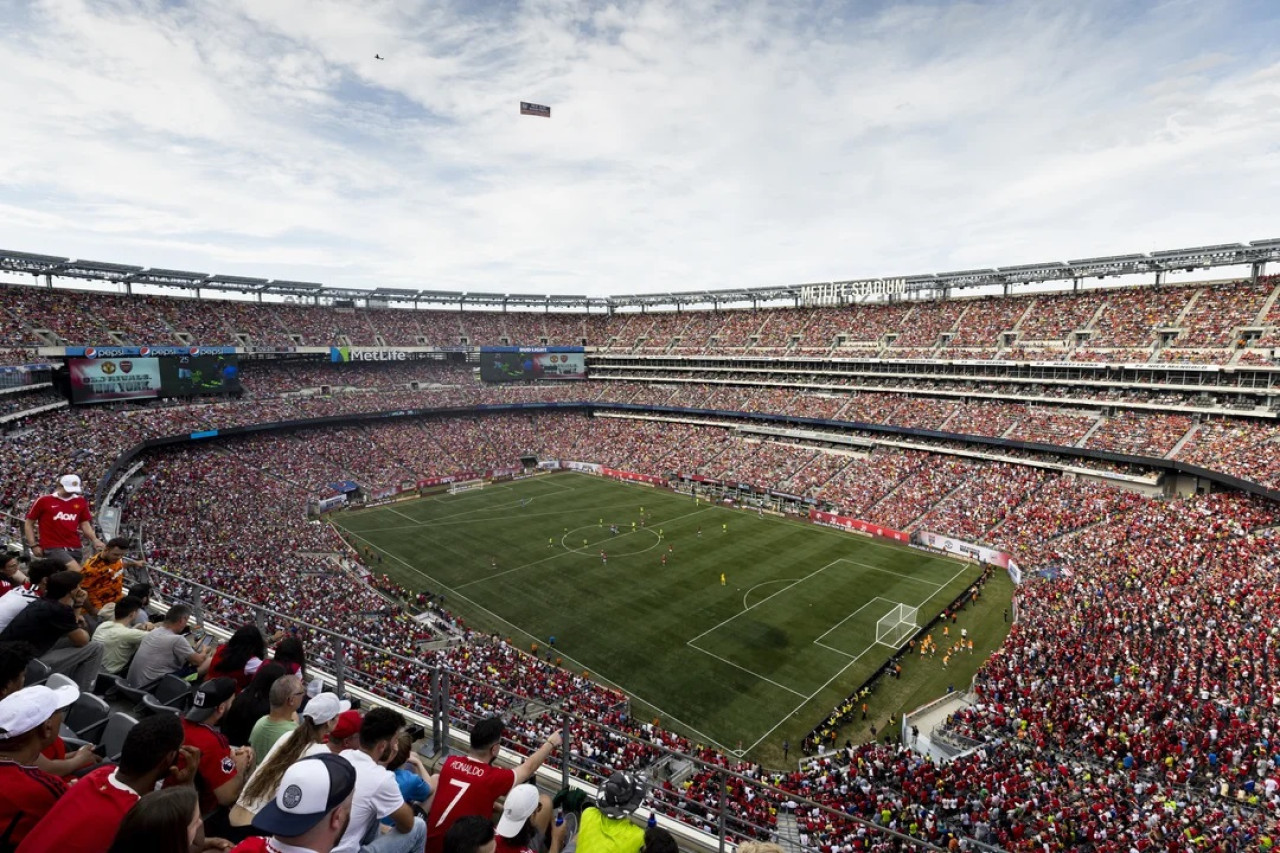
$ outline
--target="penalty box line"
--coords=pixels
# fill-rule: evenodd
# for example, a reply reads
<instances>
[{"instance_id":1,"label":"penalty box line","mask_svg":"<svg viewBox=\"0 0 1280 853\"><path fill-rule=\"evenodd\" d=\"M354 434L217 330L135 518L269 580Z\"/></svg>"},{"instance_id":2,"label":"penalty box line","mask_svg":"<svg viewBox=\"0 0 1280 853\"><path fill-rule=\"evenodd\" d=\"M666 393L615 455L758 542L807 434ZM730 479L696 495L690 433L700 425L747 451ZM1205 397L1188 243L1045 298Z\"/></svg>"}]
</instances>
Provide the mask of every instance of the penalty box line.
<instances>
[{"instance_id":1,"label":"penalty box line","mask_svg":"<svg viewBox=\"0 0 1280 853\"><path fill-rule=\"evenodd\" d=\"M877 646L873 641L860 653L856 657L852 657L845 666L807 697L800 701L797 705L747 748L747 753L754 749L788 720L797 714L809 703L839 678L860 659ZM927 596L915 606L923 608L943 588L951 583L969 567L963 564L947 581L931 594Z\"/></svg>"}]
</instances>

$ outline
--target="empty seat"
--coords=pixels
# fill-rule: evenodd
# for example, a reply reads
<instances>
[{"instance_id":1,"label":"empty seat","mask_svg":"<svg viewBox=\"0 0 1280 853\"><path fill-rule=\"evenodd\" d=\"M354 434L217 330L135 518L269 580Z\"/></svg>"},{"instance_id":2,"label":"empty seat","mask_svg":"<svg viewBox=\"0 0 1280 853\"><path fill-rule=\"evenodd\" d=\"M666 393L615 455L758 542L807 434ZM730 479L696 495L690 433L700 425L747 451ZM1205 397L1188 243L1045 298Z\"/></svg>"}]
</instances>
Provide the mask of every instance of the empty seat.
<instances>
[{"instance_id":1,"label":"empty seat","mask_svg":"<svg viewBox=\"0 0 1280 853\"><path fill-rule=\"evenodd\" d=\"M150 690L151 694L163 704L180 708L184 707L193 691L193 684L173 675L166 675Z\"/></svg>"},{"instance_id":2,"label":"empty seat","mask_svg":"<svg viewBox=\"0 0 1280 853\"><path fill-rule=\"evenodd\" d=\"M102 731L110 714L110 708L107 702L101 698L92 694L82 693L76 701L67 711L63 722L80 738L94 743Z\"/></svg>"},{"instance_id":3,"label":"empty seat","mask_svg":"<svg viewBox=\"0 0 1280 853\"><path fill-rule=\"evenodd\" d=\"M101 746L105 760L113 763L117 762L122 751L124 741L127 734L138 721L134 716L120 712L114 712L109 717L102 735Z\"/></svg>"},{"instance_id":4,"label":"empty seat","mask_svg":"<svg viewBox=\"0 0 1280 853\"><path fill-rule=\"evenodd\" d=\"M152 694L145 694L142 698L141 702L136 710L141 711L145 710L148 715L160 713L171 713L175 714L179 713L179 709L172 705L165 704Z\"/></svg>"},{"instance_id":5,"label":"empty seat","mask_svg":"<svg viewBox=\"0 0 1280 853\"><path fill-rule=\"evenodd\" d=\"M78 686L75 681L67 676L60 673L50 673L45 682L45 686L55 690L61 687L68 686Z\"/></svg>"},{"instance_id":6,"label":"empty seat","mask_svg":"<svg viewBox=\"0 0 1280 853\"><path fill-rule=\"evenodd\" d=\"M25 686L33 686L43 684L51 673L51 668L41 660L33 658L27 665L25 673Z\"/></svg>"},{"instance_id":7,"label":"empty seat","mask_svg":"<svg viewBox=\"0 0 1280 853\"><path fill-rule=\"evenodd\" d=\"M117 675L114 679L115 690L123 700L133 702L136 706L142 703L143 697L149 695L145 690L133 687L129 685L125 677Z\"/></svg>"}]
</instances>

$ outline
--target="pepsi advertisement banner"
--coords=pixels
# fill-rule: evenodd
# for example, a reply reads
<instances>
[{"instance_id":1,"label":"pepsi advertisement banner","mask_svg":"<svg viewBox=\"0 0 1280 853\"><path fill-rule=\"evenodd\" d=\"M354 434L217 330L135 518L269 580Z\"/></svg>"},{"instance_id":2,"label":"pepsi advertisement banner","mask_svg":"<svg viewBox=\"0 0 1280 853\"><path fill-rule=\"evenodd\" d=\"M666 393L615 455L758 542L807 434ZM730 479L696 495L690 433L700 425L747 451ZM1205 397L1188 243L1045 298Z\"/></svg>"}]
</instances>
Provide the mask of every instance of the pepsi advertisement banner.
<instances>
[{"instance_id":1,"label":"pepsi advertisement banner","mask_svg":"<svg viewBox=\"0 0 1280 853\"><path fill-rule=\"evenodd\" d=\"M161 378L159 358L97 358L93 359L69 359L68 364L72 402L80 404L156 398L160 396Z\"/></svg>"},{"instance_id":2,"label":"pepsi advertisement banner","mask_svg":"<svg viewBox=\"0 0 1280 853\"><path fill-rule=\"evenodd\" d=\"M585 358L583 352L522 352L514 349L500 350L485 350L480 353L480 373L482 381L492 383L526 382L545 380L586 380Z\"/></svg>"},{"instance_id":3,"label":"pepsi advertisement banner","mask_svg":"<svg viewBox=\"0 0 1280 853\"><path fill-rule=\"evenodd\" d=\"M235 347L226 346L118 346L107 346L65 347L65 357L100 359L107 358L185 356L210 355L229 355L237 353Z\"/></svg>"}]
</instances>

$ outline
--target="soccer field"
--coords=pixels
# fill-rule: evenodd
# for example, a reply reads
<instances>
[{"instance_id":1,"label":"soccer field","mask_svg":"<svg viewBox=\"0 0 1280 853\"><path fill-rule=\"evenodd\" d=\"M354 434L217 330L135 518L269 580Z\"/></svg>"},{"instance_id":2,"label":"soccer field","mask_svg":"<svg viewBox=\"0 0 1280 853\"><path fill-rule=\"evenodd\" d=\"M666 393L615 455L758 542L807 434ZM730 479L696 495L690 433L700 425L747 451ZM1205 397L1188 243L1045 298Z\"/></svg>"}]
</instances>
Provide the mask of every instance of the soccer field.
<instances>
[{"instance_id":1,"label":"soccer field","mask_svg":"<svg viewBox=\"0 0 1280 853\"><path fill-rule=\"evenodd\" d=\"M802 522L701 503L685 495L574 473L562 473L331 516L351 542L370 545L385 556L381 569L409 588L445 593L446 605L478 628L500 632L525 648L555 636L557 654L632 696L636 716L660 716L665 724L726 749L754 753L787 737L794 743L888 658L891 648L876 642L876 622L900 603L917 607L923 625L981 574L976 566Z\"/></svg>"}]
</instances>

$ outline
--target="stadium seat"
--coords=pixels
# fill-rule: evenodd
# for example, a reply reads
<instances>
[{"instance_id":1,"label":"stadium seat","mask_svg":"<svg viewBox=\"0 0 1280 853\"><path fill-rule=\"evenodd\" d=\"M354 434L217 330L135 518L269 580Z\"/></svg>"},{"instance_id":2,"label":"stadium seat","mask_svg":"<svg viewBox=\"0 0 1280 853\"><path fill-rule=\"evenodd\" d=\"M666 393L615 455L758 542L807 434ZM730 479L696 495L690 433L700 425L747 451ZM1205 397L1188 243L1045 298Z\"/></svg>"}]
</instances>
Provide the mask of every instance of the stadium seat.
<instances>
[{"instance_id":1,"label":"stadium seat","mask_svg":"<svg viewBox=\"0 0 1280 853\"><path fill-rule=\"evenodd\" d=\"M138 706L135 710L141 712L144 708L148 715L152 715L160 713L171 713L175 714L179 713L179 708L172 705L165 704L155 696L151 694L144 694Z\"/></svg>"},{"instance_id":2,"label":"stadium seat","mask_svg":"<svg viewBox=\"0 0 1280 853\"><path fill-rule=\"evenodd\" d=\"M45 685L51 689L57 689L66 686L77 686L76 682L66 675L59 673L50 673L45 681Z\"/></svg>"},{"instance_id":3,"label":"stadium seat","mask_svg":"<svg viewBox=\"0 0 1280 853\"><path fill-rule=\"evenodd\" d=\"M110 714L110 707L103 698L87 693L81 693L78 699L66 712L64 726L69 728L80 738L93 742L101 733Z\"/></svg>"},{"instance_id":4,"label":"stadium seat","mask_svg":"<svg viewBox=\"0 0 1280 853\"><path fill-rule=\"evenodd\" d=\"M114 686L115 690L122 700L134 703L135 707L142 704L144 697L151 695L145 690L130 686L125 678L117 675L114 679Z\"/></svg>"},{"instance_id":5,"label":"stadium seat","mask_svg":"<svg viewBox=\"0 0 1280 853\"><path fill-rule=\"evenodd\" d=\"M193 684L173 675L165 675L157 684L153 686L150 692L160 703L177 708L185 707L193 691Z\"/></svg>"},{"instance_id":6,"label":"stadium seat","mask_svg":"<svg viewBox=\"0 0 1280 853\"><path fill-rule=\"evenodd\" d=\"M134 716L120 712L114 712L108 718L100 743L105 761L114 763L119 759L126 735L138 721Z\"/></svg>"},{"instance_id":7,"label":"stadium seat","mask_svg":"<svg viewBox=\"0 0 1280 853\"><path fill-rule=\"evenodd\" d=\"M44 684L51 673L51 668L42 661L33 658L27 665L25 675L25 686L33 686Z\"/></svg>"}]
</instances>

